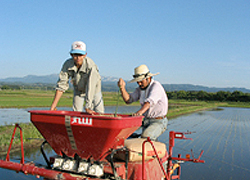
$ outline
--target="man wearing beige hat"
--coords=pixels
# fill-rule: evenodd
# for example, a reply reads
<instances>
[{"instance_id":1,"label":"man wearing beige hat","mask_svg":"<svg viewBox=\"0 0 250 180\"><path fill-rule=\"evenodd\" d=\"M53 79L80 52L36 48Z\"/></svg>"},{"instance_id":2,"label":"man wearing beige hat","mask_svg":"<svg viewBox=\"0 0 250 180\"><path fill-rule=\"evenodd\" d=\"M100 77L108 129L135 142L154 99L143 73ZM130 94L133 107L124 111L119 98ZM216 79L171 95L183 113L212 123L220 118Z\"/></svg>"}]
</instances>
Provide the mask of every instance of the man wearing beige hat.
<instances>
[{"instance_id":1,"label":"man wearing beige hat","mask_svg":"<svg viewBox=\"0 0 250 180\"><path fill-rule=\"evenodd\" d=\"M167 128L168 120L166 116L168 109L168 98L166 93L162 85L157 81L152 79L152 77L160 73L151 74L147 66L143 64L135 68L133 78L130 82L137 82L138 86L133 93L128 93L125 88L126 84L124 80L121 77L118 82L118 88L119 86L124 101L128 104L140 100L141 107L138 111L133 114L135 116L139 116L143 115L144 117L142 128L142 132L141 137L144 138L150 137L152 140L156 140Z\"/></svg>"},{"instance_id":2,"label":"man wearing beige hat","mask_svg":"<svg viewBox=\"0 0 250 180\"><path fill-rule=\"evenodd\" d=\"M101 77L97 66L91 58L87 57L86 44L80 41L75 41L72 45L70 53L71 57L65 61L62 67L57 84L55 96L50 109L55 110L58 103L62 95L69 87L69 81L71 78L71 82L74 88L73 107L73 111L83 111L83 105L85 101L85 108L86 112L90 114L94 114L95 112L100 113L104 113L104 108L102 95L101 90Z\"/></svg>"}]
</instances>

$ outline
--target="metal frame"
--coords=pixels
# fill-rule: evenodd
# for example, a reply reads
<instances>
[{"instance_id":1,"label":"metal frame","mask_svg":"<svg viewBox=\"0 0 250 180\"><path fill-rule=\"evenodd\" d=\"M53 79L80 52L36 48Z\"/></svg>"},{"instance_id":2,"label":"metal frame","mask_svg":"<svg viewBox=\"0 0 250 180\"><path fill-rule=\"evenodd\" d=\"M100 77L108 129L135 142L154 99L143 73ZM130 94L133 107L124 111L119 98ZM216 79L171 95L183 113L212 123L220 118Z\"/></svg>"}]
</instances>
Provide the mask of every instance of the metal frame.
<instances>
[{"instance_id":1,"label":"metal frame","mask_svg":"<svg viewBox=\"0 0 250 180\"><path fill-rule=\"evenodd\" d=\"M148 141L150 143L154 151L159 163L165 177L165 180L176 179L180 179L181 169L180 165L175 168L173 168L173 160L180 161L190 161L196 163L203 163L206 161L200 159L204 151L202 150L198 158L196 160L194 157L192 152L192 159L188 158L181 158L181 156L179 153L178 157L173 157L173 148L175 144L175 139L183 139L188 140L186 139L193 140L190 138L186 138L185 135L186 134L191 134L191 132L184 133L180 132L169 131L169 148L168 157L167 174L161 162L157 152L152 141L151 141L149 137L143 142L142 147L142 179L145 180L145 145ZM176 168L177 170L177 175L173 175L173 172Z\"/></svg>"},{"instance_id":2,"label":"metal frame","mask_svg":"<svg viewBox=\"0 0 250 180\"><path fill-rule=\"evenodd\" d=\"M21 159L20 163L23 164L24 164L24 154L23 143L23 139L22 128L18 125L20 124L15 124L15 126L12 136L10 144L8 150L6 158L6 161L10 161L10 157L9 156L11 148L13 141L15 138L16 129L19 128L20 132L21 148Z\"/></svg>"},{"instance_id":3,"label":"metal frame","mask_svg":"<svg viewBox=\"0 0 250 180\"><path fill-rule=\"evenodd\" d=\"M15 126L10 143L6 157L6 160L0 160L0 167L3 168L13 170L17 172L22 172L25 174L30 174L35 175L38 177L42 176L42 177L50 179L63 179L74 180L78 179L87 180L93 180L97 178L91 178L91 177L72 175L69 173L61 171L51 169L51 165L46 156L43 150L43 146L48 142L44 141L41 146L41 151L44 157L47 164L47 169L44 167L38 167L34 165L36 164L30 163L25 163L24 159L23 138L22 128L16 123ZM180 179L181 169L179 162L182 161L188 161L196 163L204 163L205 161L200 159L204 151L202 150L198 158L194 158L192 150L191 149L192 158L188 157L182 159L180 153L177 157L173 157L173 148L175 144L175 139L192 139L190 138L186 138L184 134L191 134L191 132L184 133L171 131L169 133L169 150L165 157L168 161L167 168L167 173L163 166L162 161L159 157L154 145L152 141L148 138L143 142L142 147L142 179L145 180L145 144L150 143L155 153L155 155L158 161L164 176L164 180ZM10 160L10 152L17 128L19 128L20 132L21 148L21 159L20 163L12 162ZM116 172L114 164L113 159L114 154L118 151L125 150L126 152L125 173L123 178L127 179L128 152L126 148L125 147L118 149L114 149L111 155L111 166L113 173L115 179L120 179L119 174ZM173 162L173 160L177 161L177 166L174 166ZM173 175L174 170L177 170L177 175Z\"/></svg>"}]
</instances>

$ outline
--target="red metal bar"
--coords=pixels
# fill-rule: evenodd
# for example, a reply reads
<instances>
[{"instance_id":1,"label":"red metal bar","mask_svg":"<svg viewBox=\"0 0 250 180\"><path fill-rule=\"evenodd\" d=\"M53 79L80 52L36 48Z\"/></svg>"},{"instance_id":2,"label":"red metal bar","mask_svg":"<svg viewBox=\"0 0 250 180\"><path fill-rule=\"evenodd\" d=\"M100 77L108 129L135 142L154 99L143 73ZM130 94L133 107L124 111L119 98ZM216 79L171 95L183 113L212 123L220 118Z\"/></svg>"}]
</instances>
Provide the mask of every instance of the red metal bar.
<instances>
[{"instance_id":1,"label":"red metal bar","mask_svg":"<svg viewBox=\"0 0 250 180\"><path fill-rule=\"evenodd\" d=\"M196 163L205 163L205 161L204 160L194 159L189 159L176 157L172 157L172 160L177 160L184 161L188 161Z\"/></svg>"},{"instance_id":2,"label":"red metal bar","mask_svg":"<svg viewBox=\"0 0 250 180\"><path fill-rule=\"evenodd\" d=\"M177 157L172 157L173 149L175 142L175 138L178 139L187 139L192 140L192 138L186 138L184 135L184 133L171 131L169 134L169 157L170 161L168 162L172 163L172 160L174 160L189 161L198 163L202 163L206 162L204 160L200 160L201 156L202 155L204 151L202 150L198 158L199 159L196 159L194 158L192 150L191 149L192 157L194 159L181 158L180 155L177 159ZM189 133L185 133L187 134L191 134L191 132L187 132ZM169 165L171 167L172 165L173 164Z\"/></svg>"},{"instance_id":3,"label":"red metal bar","mask_svg":"<svg viewBox=\"0 0 250 180\"><path fill-rule=\"evenodd\" d=\"M15 126L12 136L10 144L8 150L6 158L6 161L9 161L10 160L9 155L13 141L15 137L13 136L15 136L16 128L18 127L20 131L21 148L21 159L20 163L23 164L24 164L24 154L23 143L23 139L22 128L18 125L20 124L15 124Z\"/></svg>"},{"instance_id":4,"label":"red metal bar","mask_svg":"<svg viewBox=\"0 0 250 180\"><path fill-rule=\"evenodd\" d=\"M180 179L181 173L181 166L179 166L177 170L177 174L179 180ZM181 158L181 154L178 154L178 158Z\"/></svg>"},{"instance_id":5,"label":"red metal bar","mask_svg":"<svg viewBox=\"0 0 250 180\"><path fill-rule=\"evenodd\" d=\"M173 165L172 160L187 161L198 163L202 163L206 162L204 160L200 160L201 156L202 155L204 151L202 150L198 159L195 159L193 156L193 159L183 158L181 158L181 155L178 155L178 157L172 157L173 152L173 148L175 144L175 138L178 139L187 139L192 140L191 138L187 138L183 135L186 134L191 134L191 132L185 133L170 131L169 134L169 152L168 169L168 174L169 178L171 176L170 171L171 173L171 168ZM178 169L177 175L173 175L172 178L173 179L180 179L181 169L181 165Z\"/></svg>"},{"instance_id":6,"label":"red metal bar","mask_svg":"<svg viewBox=\"0 0 250 180\"><path fill-rule=\"evenodd\" d=\"M197 160L201 161L203 160L200 160L201 157L204 151L205 150L202 150ZM205 162L204 160L203 164Z\"/></svg>"},{"instance_id":7,"label":"red metal bar","mask_svg":"<svg viewBox=\"0 0 250 180\"><path fill-rule=\"evenodd\" d=\"M71 173L66 173L58 171L41 168L38 167L33 164L22 164L9 161L0 160L0 167L3 168L13 170L17 172L24 172L22 173L27 174L36 175L38 178L39 176L49 179L53 179L70 180L97 180L96 178L92 178L74 175L69 174Z\"/></svg>"},{"instance_id":8,"label":"red metal bar","mask_svg":"<svg viewBox=\"0 0 250 180\"><path fill-rule=\"evenodd\" d=\"M173 166L172 159L173 149L174 145L175 133L174 131L170 131L169 134L169 155L168 162L167 171L168 177L170 177L171 167Z\"/></svg>"},{"instance_id":9,"label":"red metal bar","mask_svg":"<svg viewBox=\"0 0 250 180\"><path fill-rule=\"evenodd\" d=\"M145 174L144 176L145 172L145 164L144 166L145 160L145 156L144 158L145 154L145 146L146 142L149 142L151 145L154 151L158 161L163 172L165 177L165 179L170 180L170 179L165 170L164 169L164 168L161 162L157 152L155 148L153 143L152 142L149 137L143 142L142 147L142 176L143 180L145 180Z\"/></svg>"},{"instance_id":10,"label":"red metal bar","mask_svg":"<svg viewBox=\"0 0 250 180\"><path fill-rule=\"evenodd\" d=\"M144 177L145 177L144 173L145 175L145 156L144 158L145 152L144 146L145 140L142 145L142 179L145 180Z\"/></svg>"}]
</instances>

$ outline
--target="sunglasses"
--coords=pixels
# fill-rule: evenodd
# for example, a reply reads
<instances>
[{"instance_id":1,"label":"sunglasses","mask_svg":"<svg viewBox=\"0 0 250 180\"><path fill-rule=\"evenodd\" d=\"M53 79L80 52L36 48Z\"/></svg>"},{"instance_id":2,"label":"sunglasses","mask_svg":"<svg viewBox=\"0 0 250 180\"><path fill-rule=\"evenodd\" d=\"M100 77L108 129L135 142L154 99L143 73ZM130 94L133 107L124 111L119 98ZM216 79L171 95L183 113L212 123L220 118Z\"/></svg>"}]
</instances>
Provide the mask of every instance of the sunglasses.
<instances>
[{"instance_id":1,"label":"sunglasses","mask_svg":"<svg viewBox=\"0 0 250 180\"><path fill-rule=\"evenodd\" d=\"M137 78L143 75L145 76L143 77L148 77L146 76L150 73L148 72L145 74L136 74L132 76L135 78Z\"/></svg>"},{"instance_id":2,"label":"sunglasses","mask_svg":"<svg viewBox=\"0 0 250 180\"><path fill-rule=\"evenodd\" d=\"M70 54L73 56L85 56L83 54L73 53L75 54Z\"/></svg>"}]
</instances>

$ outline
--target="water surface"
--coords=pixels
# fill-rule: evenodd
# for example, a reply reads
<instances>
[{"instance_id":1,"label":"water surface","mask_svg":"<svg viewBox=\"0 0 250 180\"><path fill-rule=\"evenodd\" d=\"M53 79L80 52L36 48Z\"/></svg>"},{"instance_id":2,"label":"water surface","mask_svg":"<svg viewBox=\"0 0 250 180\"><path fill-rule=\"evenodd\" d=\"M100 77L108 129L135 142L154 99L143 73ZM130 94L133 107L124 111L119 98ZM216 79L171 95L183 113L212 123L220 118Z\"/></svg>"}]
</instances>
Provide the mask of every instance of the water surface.
<instances>
[{"instance_id":1,"label":"water surface","mask_svg":"<svg viewBox=\"0 0 250 180\"><path fill-rule=\"evenodd\" d=\"M250 148L250 109L238 108L222 108L225 110L219 111L204 111L186 116L182 116L170 121L168 126L169 130L179 131L183 132L188 131L195 132L190 135L185 136L190 137L194 140L180 140L176 141L175 152L176 157L179 152L184 156L188 153L190 154L190 150L193 149L195 157L198 157L201 150L205 150L202 159L205 160L205 164L184 163L182 166L182 179L190 179L209 180L214 179L218 180L241 179L250 179L250 156L249 152ZM168 132L166 132L160 137L160 141L168 142Z\"/></svg>"},{"instance_id":2,"label":"water surface","mask_svg":"<svg viewBox=\"0 0 250 180\"><path fill-rule=\"evenodd\" d=\"M17 109L19 108L0 108L0 126L9 125L11 125L17 123L29 123L30 121L30 113L27 111L32 110L49 110L48 106L47 108L43 107L39 108L35 107L37 108ZM137 106L119 106L117 109L117 113L123 113L130 114L134 112L140 108ZM105 113L115 113L116 111L116 107L114 106L106 106L105 109ZM62 110L71 111L72 109L73 108L65 107L59 107L58 110Z\"/></svg>"}]
</instances>

